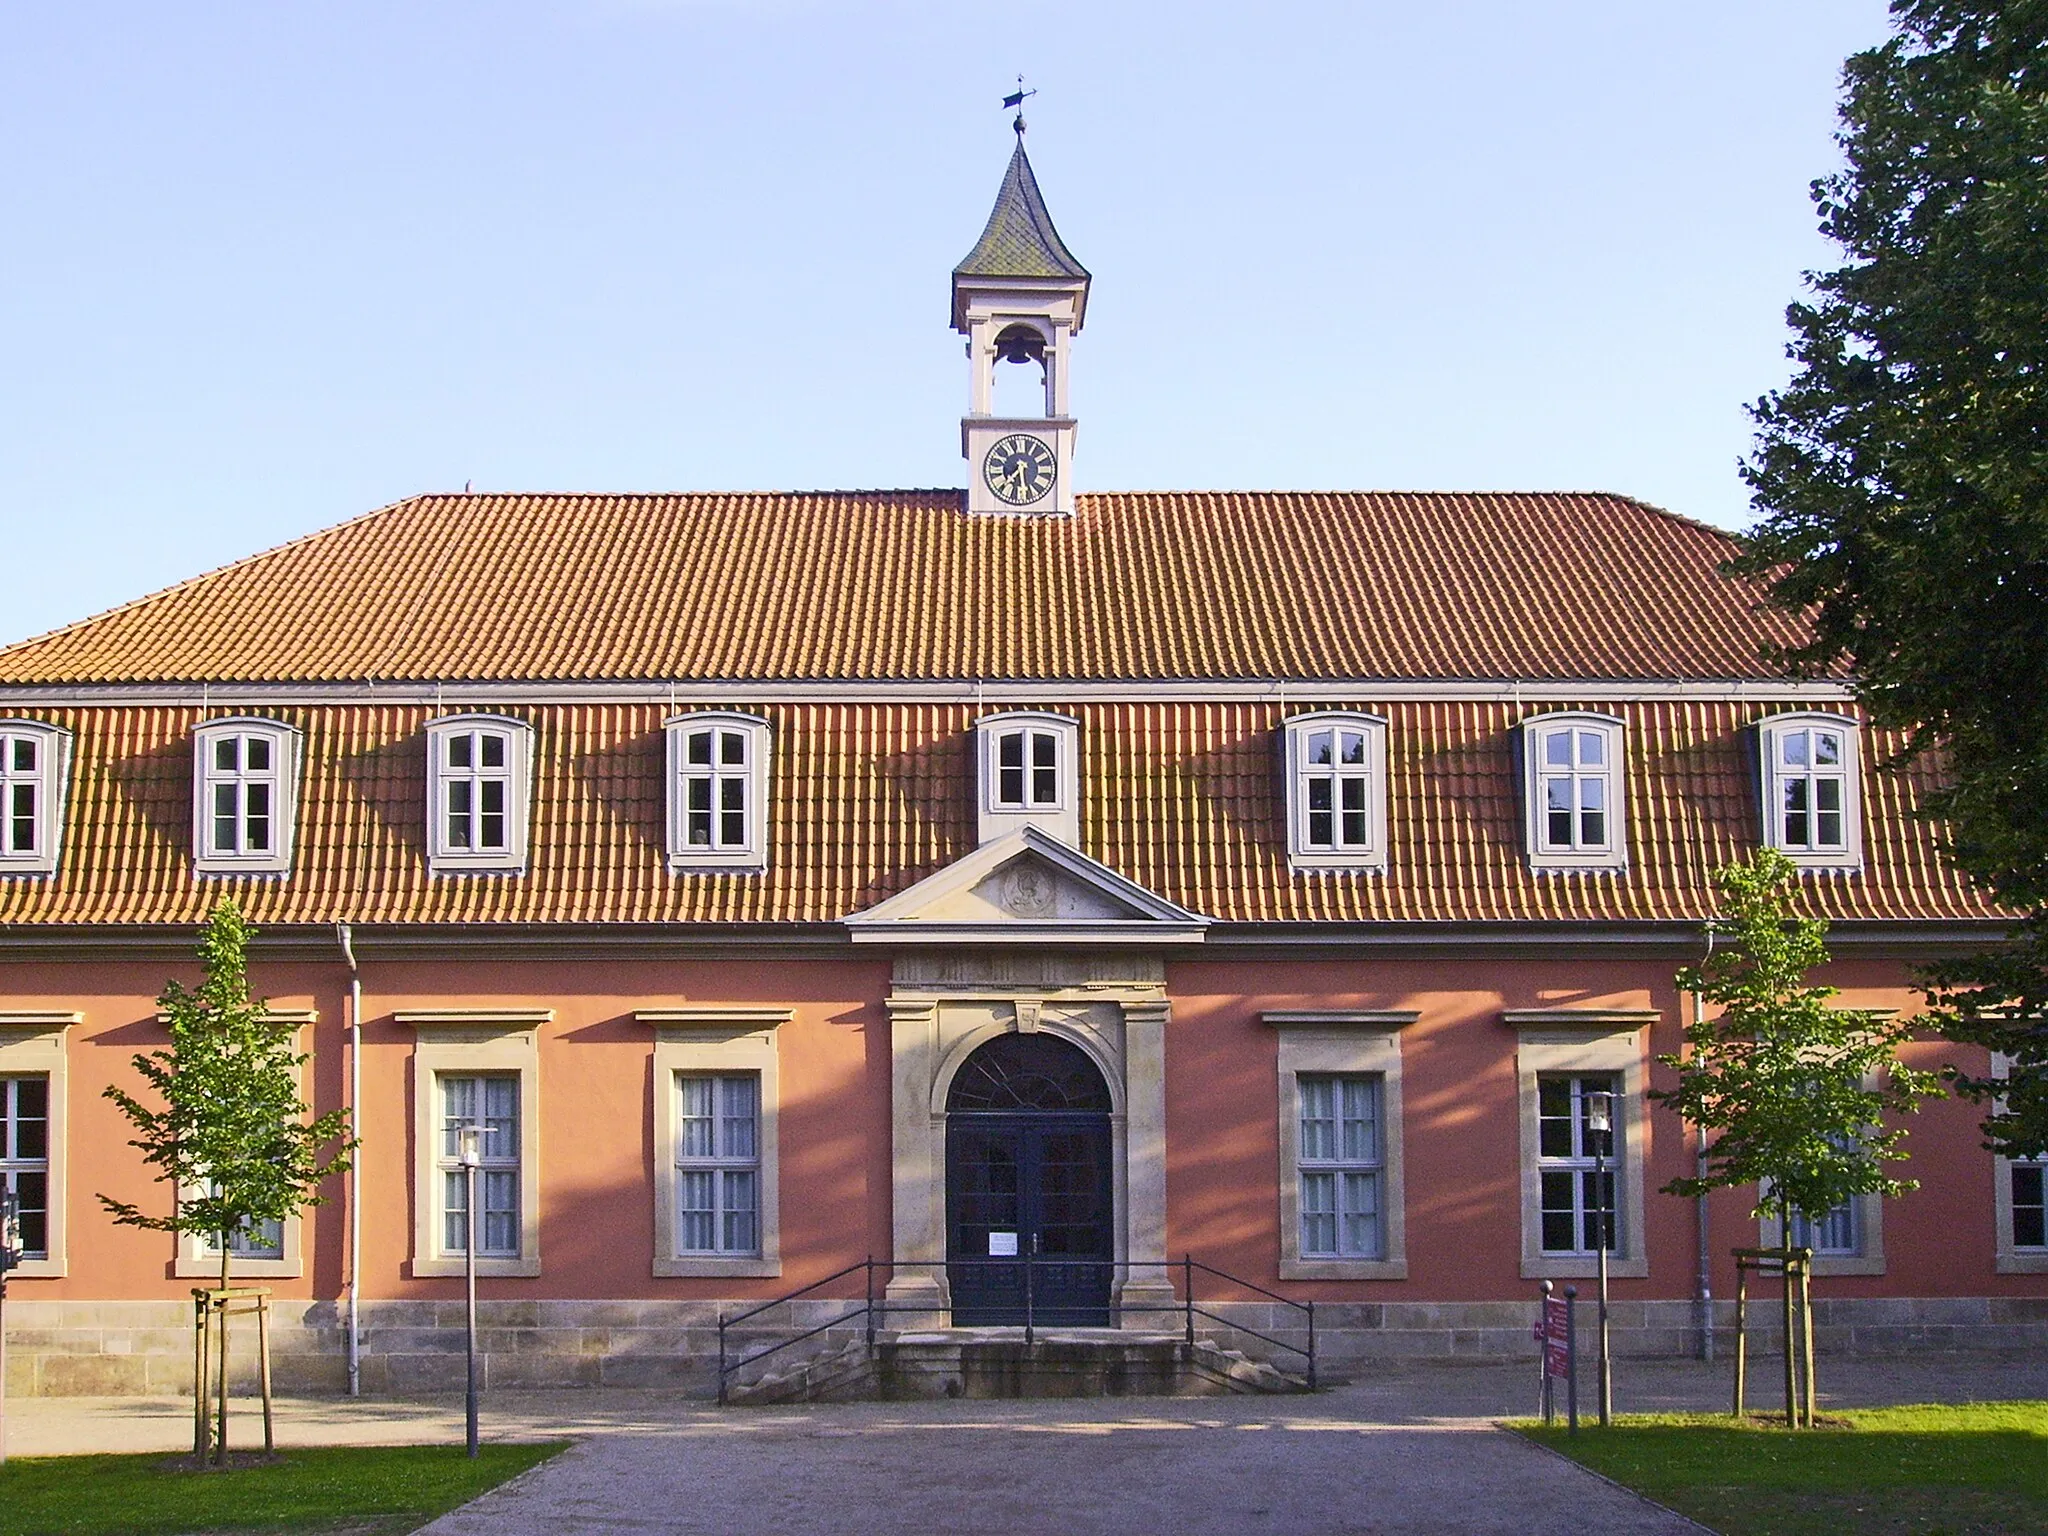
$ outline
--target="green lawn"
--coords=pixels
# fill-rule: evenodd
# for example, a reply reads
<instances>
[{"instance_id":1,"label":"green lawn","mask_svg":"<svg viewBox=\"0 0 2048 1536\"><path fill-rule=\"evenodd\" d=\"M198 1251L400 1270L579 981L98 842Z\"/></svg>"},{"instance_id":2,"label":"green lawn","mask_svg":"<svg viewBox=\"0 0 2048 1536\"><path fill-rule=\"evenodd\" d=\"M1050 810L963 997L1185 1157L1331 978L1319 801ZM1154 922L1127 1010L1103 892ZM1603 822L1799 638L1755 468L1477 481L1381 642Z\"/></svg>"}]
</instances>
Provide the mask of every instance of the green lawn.
<instances>
[{"instance_id":1,"label":"green lawn","mask_svg":"<svg viewBox=\"0 0 2048 1536\"><path fill-rule=\"evenodd\" d=\"M1625 1416L1605 1431L1584 1422L1575 1440L1560 1427L1518 1422L1519 1432L1728 1536L1908 1536L1984 1536L2048 1532L2048 1402L2013 1402L1850 1410L1828 1415L1835 1425L1799 1432L1712 1415Z\"/></svg>"},{"instance_id":2,"label":"green lawn","mask_svg":"<svg viewBox=\"0 0 2048 1536\"><path fill-rule=\"evenodd\" d=\"M179 1536L199 1532L346 1532L359 1536L409 1531L561 1451L567 1442L486 1445L472 1462L459 1446L356 1447L285 1450L274 1462L242 1462L224 1471L190 1471L188 1459L158 1454L15 1458L0 1468L0 1536L40 1536L44 1533L90 1533L94 1536Z\"/></svg>"}]
</instances>

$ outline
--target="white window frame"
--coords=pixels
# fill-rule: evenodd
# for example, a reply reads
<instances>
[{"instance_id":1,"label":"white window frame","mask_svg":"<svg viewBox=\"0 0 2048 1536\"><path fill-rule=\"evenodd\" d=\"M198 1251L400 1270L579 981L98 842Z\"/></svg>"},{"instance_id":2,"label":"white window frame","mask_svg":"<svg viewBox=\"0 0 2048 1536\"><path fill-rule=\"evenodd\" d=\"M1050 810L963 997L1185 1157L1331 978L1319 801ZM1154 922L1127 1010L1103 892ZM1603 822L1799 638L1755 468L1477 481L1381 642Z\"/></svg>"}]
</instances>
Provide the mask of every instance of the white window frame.
<instances>
[{"instance_id":1,"label":"white window frame","mask_svg":"<svg viewBox=\"0 0 2048 1536\"><path fill-rule=\"evenodd\" d=\"M1860 723L1852 718L1825 712L1801 711L1765 716L1756 726L1763 841L1800 868L1853 870L1862 868L1862 848ZM1818 784L1828 780L1841 783L1843 836L1840 846L1794 846L1786 837L1782 800L1788 783L1804 778L1810 784L1808 817L1818 818ZM1810 762L1804 772L1782 762L1786 737L1819 730L1834 732L1840 736L1842 761L1837 772L1819 773Z\"/></svg>"},{"instance_id":2,"label":"white window frame","mask_svg":"<svg viewBox=\"0 0 2048 1536\"><path fill-rule=\"evenodd\" d=\"M524 872L527 860L532 793L533 727L525 720L488 714L465 714L434 719L426 726L429 869L435 873ZM471 818L483 816L481 786L488 781L504 783L505 847L499 848L462 847L448 837L451 789L458 782L478 786L471 796ZM481 744L471 749L472 763L467 768L448 765L449 743L452 737L497 734L506 738L504 765L484 768Z\"/></svg>"},{"instance_id":3,"label":"white window frame","mask_svg":"<svg viewBox=\"0 0 2048 1536\"><path fill-rule=\"evenodd\" d=\"M1626 725L1620 717L1587 711L1553 711L1526 717L1520 724L1526 857L1536 872L1618 871L1627 869L1626 771ZM1573 841L1567 845L1554 844L1549 838L1548 782L1564 776L1574 783L1572 817ZM1589 809L1578 802L1583 782L1602 783L1604 840L1596 845L1583 840L1583 816ZM1561 731L1573 732L1573 765L1563 774L1547 763L1546 750L1549 737ZM1602 739L1605 764L1596 772L1579 765L1578 733L1591 733Z\"/></svg>"},{"instance_id":4,"label":"white window frame","mask_svg":"<svg viewBox=\"0 0 2048 1536\"><path fill-rule=\"evenodd\" d=\"M986 716L976 721L976 799L979 842L984 844L1027 826L1037 827L1071 848L1079 845L1079 721L1073 717L1043 711L1021 710ZM1024 800L1019 804L1002 798L1003 743L1013 738L1023 741ZM1053 796L1042 800L1036 792L1035 742L1050 742L1055 760L1051 769Z\"/></svg>"},{"instance_id":5,"label":"white window frame","mask_svg":"<svg viewBox=\"0 0 2048 1536\"><path fill-rule=\"evenodd\" d=\"M73 737L69 731L42 722L10 718L0 720L0 875L53 875L58 870ZM34 822L30 848L14 848L14 813L17 790L26 788L34 796ZM35 765L27 770L14 768L17 740L35 743Z\"/></svg>"},{"instance_id":6,"label":"white window frame","mask_svg":"<svg viewBox=\"0 0 2048 1536\"><path fill-rule=\"evenodd\" d=\"M302 1216L296 1212L281 1220L277 1251L272 1254L237 1251L230 1256L230 1278L300 1278L304 1272L302 1246ZM174 1278L218 1280L221 1271L219 1250L211 1234L179 1233L173 1265ZM303 1049L303 1032L317 1022L318 1010L271 1008L266 1015L271 1021L295 1026L294 1051ZM301 1093L305 1092L310 1060L301 1065Z\"/></svg>"},{"instance_id":7,"label":"white window frame","mask_svg":"<svg viewBox=\"0 0 2048 1536\"><path fill-rule=\"evenodd\" d=\"M652 1274L658 1277L774 1277L782 1274L780 1235L778 1030L793 1017L793 1009L779 1006L731 1005L641 1010L635 1019L654 1028L652 1088L655 1132L654 1247ZM678 1077L753 1076L758 1081L756 1136L758 1252L743 1255L680 1251L678 1230L679 1172L695 1163L682 1158Z\"/></svg>"},{"instance_id":8,"label":"white window frame","mask_svg":"<svg viewBox=\"0 0 2048 1536\"><path fill-rule=\"evenodd\" d=\"M538 1034L553 1018L552 1008L409 1010L396 1013L394 1020L417 1030L413 1059L413 1143L414 1213L411 1273L416 1277L462 1276L465 1256L444 1250L445 1170L441 1081L442 1077L509 1076L518 1079L520 1246L517 1257L477 1255L478 1275L529 1278L541 1274L540 1231L541 1148Z\"/></svg>"},{"instance_id":9,"label":"white window frame","mask_svg":"<svg viewBox=\"0 0 2048 1536\"><path fill-rule=\"evenodd\" d=\"M1324 711L1293 717L1284 722L1284 769L1289 862L1297 870L1347 869L1384 871L1387 865L1386 828L1386 718L1357 711ZM1310 762L1313 739L1326 731L1333 737L1333 756L1341 758L1343 734L1359 735L1363 761L1353 768L1338 761L1327 767ZM1321 845L1312 840L1312 781L1331 781L1332 840ZM1343 836L1345 785L1360 784L1365 838L1348 842Z\"/></svg>"},{"instance_id":10,"label":"white window frame","mask_svg":"<svg viewBox=\"0 0 2048 1536\"><path fill-rule=\"evenodd\" d=\"M1854 1240L1852 1249L1813 1249L1812 1269L1815 1276L1878 1276L1887 1272L1883 1244L1883 1200L1876 1193L1853 1196L1834 1210L1847 1212ZM1775 1214L1768 1212L1759 1218L1759 1246L1772 1248L1785 1246L1781 1224ZM1759 1188L1759 1200L1771 1198L1768 1181ZM1795 1216L1793 1234L1797 1237L1805 1219Z\"/></svg>"},{"instance_id":11,"label":"white window frame","mask_svg":"<svg viewBox=\"0 0 2048 1536\"><path fill-rule=\"evenodd\" d=\"M1280 1256L1278 1275L1285 1280L1406 1280L1401 1031L1420 1016L1411 1011L1291 1010L1263 1012L1263 1022L1277 1033ZM1377 1258L1304 1255L1301 1244L1301 1172L1300 1079L1304 1076L1370 1076L1378 1079L1380 1205L1382 1252Z\"/></svg>"},{"instance_id":12,"label":"white window frame","mask_svg":"<svg viewBox=\"0 0 2048 1536\"><path fill-rule=\"evenodd\" d=\"M2048 1274L2048 1246L2019 1246L2015 1240L2012 1179L2015 1167L2043 1167L2044 1186L2048 1186L2048 1158L2015 1159L1997 1152L1993 1155L1994 1271L2001 1275L2031 1275ZM1995 1080L2010 1074L2010 1058L1994 1051L1991 1055L1991 1075Z\"/></svg>"},{"instance_id":13,"label":"white window frame","mask_svg":"<svg viewBox=\"0 0 2048 1536\"><path fill-rule=\"evenodd\" d=\"M287 873L291 867L295 835L297 787L303 757L301 732L282 722L252 716L203 721L193 732L193 860L195 872L205 874ZM231 789L235 798L236 843L240 843L246 831L248 789L253 786L268 788L270 848L256 851L221 846L216 837L215 795L220 788ZM245 766L249 740L265 742L270 768L254 772ZM220 742L237 739L237 767L224 771L215 763Z\"/></svg>"},{"instance_id":14,"label":"white window frame","mask_svg":"<svg viewBox=\"0 0 2048 1536\"><path fill-rule=\"evenodd\" d=\"M669 718L664 724L666 738L668 859L672 870L712 870L763 873L769 865L768 818L772 739L770 722L758 716L726 711L698 711ZM689 840L690 792L693 782L711 785L711 845L693 845ZM720 801L728 785L736 785L743 796L743 838L736 842L724 839ZM707 731L711 737L711 764L699 766L688 761L691 738ZM745 761L731 766L719 761L729 736L741 740Z\"/></svg>"},{"instance_id":15,"label":"white window frame","mask_svg":"<svg viewBox=\"0 0 2048 1536\"><path fill-rule=\"evenodd\" d=\"M60 1011L0 1011L0 1077L40 1076L46 1080L46 1156L44 1162L47 1207L45 1256L27 1260L9 1273L10 1281L63 1277L67 1272L66 1226L68 1161L67 1150L67 1030L83 1021L80 1012Z\"/></svg>"},{"instance_id":16,"label":"white window frame","mask_svg":"<svg viewBox=\"0 0 2048 1536\"><path fill-rule=\"evenodd\" d=\"M1543 1250L1539 1105L1540 1077L1602 1075L1617 1078L1622 1094L1616 1128L1621 1155L1614 1183L1616 1248L1610 1251L1608 1270L1613 1277L1642 1277L1649 1274L1644 1230L1646 1143L1649 1125L1645 1101L1647 1046L1645 1033L1661 1016L1654 1010L1616 1009L1507 1009L1502 1018L1519 1035L1516 1057L1521 1156L1522 1276L1529 1279L1585 1278L1597 1274L1597 1253L1554 1254Z\"/></svg>"}]
</instances>

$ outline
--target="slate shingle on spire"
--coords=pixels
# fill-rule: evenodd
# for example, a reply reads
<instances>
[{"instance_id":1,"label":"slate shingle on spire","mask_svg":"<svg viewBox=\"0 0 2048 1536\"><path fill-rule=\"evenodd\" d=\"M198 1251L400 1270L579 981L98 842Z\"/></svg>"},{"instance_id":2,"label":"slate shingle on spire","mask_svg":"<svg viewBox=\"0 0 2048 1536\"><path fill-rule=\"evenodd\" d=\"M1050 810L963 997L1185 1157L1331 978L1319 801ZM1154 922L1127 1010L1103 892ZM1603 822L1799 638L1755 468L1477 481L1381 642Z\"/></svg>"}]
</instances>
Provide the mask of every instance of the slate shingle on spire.
<instances>
[{"instance_id":1,"label":"slate shingle on spire","mask_svg":"<svg viewBox=\"0 0 2048 1536\"><path fill-rule=\"evenodd\" d=\"M1020 139L1011 159L989 219L975 247L953 270L955 323L959 324L962 283L1023 279L1080 284L1084 294L1091 276L1065 245L1053 224Z\"/></svg>"}]
</instances>

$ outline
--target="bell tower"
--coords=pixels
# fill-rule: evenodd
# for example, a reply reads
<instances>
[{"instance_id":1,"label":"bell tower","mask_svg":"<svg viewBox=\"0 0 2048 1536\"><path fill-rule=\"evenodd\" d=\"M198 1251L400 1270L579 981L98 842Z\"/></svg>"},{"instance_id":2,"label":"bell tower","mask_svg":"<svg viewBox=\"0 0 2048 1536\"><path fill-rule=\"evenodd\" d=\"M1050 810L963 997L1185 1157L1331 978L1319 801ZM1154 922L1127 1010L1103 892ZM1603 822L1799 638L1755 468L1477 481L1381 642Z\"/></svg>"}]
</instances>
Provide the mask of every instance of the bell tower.
<instances>
[{"instance_id":1,"label":"bell tower","mask_svg":"<svg viewBox=\"0 0 2048 1536\"><path fill-rule=\"evenodd\" d=\"M1068 367L1070 344L1082 327L1091 276L1063 244L1048 214L1024 147L1022 116L1016 121L1017 143L991 214L977 244L952 273L952 325L966 335L970 374L968 413L962 420L962 450L970 465L969 513L1072 514L1075 504L1070 470L1076 426L1070 413ZM1043 385L1043 410L1029 415L995 415L997 368L1037 366Z\"/></svg>"}]
</instances>

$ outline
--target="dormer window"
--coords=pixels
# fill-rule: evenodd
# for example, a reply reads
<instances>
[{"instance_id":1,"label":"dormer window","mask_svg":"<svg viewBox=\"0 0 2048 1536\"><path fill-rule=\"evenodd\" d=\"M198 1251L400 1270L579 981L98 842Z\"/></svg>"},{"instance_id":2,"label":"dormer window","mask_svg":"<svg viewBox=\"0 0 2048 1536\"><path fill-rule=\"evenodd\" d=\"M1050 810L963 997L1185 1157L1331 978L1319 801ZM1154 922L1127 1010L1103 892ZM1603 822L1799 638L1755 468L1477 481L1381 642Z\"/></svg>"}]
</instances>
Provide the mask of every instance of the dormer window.
<instances>
[{"instance_id":1,"label":"dormer window","mask_svg":"<svg viewBox=\"0 0 2048 1536\"><path fill-rule=\"evenodd\" d=\"M1617 718L1589 713L1561 712L1533 717L1522 725L1527 848L1531 866L1538 870L1619 869L1627 865L1622 766L1624 755L1623 723Z\"/></svg>"},{"instance_id":2,"label":"dormer window","mask_svg":"<svg viewBox=\"0 0 2048 1536\"><path fill-rule=\"evenodd\" d=\"M770 732L768 722L758 717L720 712L698 712L666 721L669 792L669 859L672 868L759 871L767 868L767 806Z\"/></svg>"},{"instance_id":3,"label":"dormer window","mask_svg":"<svg viewBox=\"0 0 2048 1536\"><path fill-rule=\"evenodd\" d=\"M194 732L194 869L201 874L280 873L290 869L299 758L299 732L279 722L260 718L205 721Z\"/></svg>"},{"instance_id":4,"label":"dormer window","mask_svg":"<svg viewBox=\"0 0 2048 1536\"><path fill-rule=\"evenodd\" d=\"M1762 775L1764 843L1805 867L1857 867L1860 863L1858 728L1854 721L1833 715L1801 713L1767 717L1758 728Z\"/></svg>"},{"instance_id":5,"label":"dormer window","mask_svg":"<svg viewBox=\"0 0 2048 1536\"><path fill-rule=\"evenodd\" d=\"M1385 719L1367 714L1324 712L1287 720L1285 733L1290 863L1297 868L1385 868Z\"/></svg>"},{"instance_id":6,"label":"dormer window","mask_svg":"<svg viewBox=\"0 0 2048 1536\"><path fill-rule=\"evenodd\" d=\"M0 720L0 874L53 874L57 867L63 803L71 740L70 733L43 723L19 720Z\"/></svg>"},{"instance_id":7,"label":"dormer window","mask_svg":"<svg viewBox=\"0 0 2048 1536\"><path fill-rule=\"evenodd\" d=\"M437 872L523 870L526 858L531 777L531 727L521 720L486 715L468 715L431 721L427 727L429 768L428 797L430 867Z\"/></svg>"},{"instance_id":8,"label":"dormer window","mask_svg":"<svg viewBox=\"0 0 2048 1536\"><path fill-rule=\"evenodd\" d=\"M977 723L978 819L979 841L985 843L1027 825L1036 826L1071 847L1079 844L1079 822L1077 780L1078 722L1068 716L1020 710L988 717Z\"/></svg>"}]
</instances>

